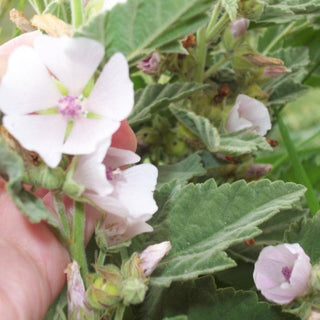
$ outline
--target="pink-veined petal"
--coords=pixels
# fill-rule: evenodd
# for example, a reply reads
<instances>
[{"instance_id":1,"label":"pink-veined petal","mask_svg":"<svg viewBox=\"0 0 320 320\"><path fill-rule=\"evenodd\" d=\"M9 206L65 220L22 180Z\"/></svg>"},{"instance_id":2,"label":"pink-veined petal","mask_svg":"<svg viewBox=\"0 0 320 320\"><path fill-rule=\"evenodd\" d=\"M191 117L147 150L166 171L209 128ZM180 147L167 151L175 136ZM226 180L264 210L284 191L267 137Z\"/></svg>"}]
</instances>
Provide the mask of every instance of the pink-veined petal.
<instances>
[{"instance_id":1,"label":"pink-veined petal","mask_svg":"<svg viewBox=\"0 0 320 320\"><path fill-rule=\"evenodd\" d=\"M140 157L135 153L131 151L122 149L114 148L112 147L108 150L106 158L104 159L104 163L105 165L114 169L118 168L125 165L132 164L136 163L140 161Z\"/></svg>"},{"instance_id":2,"label":"pink-veined petal","mask_svg":"<svg viewBox=\"0 0 320 320\"><path fill-rule=\"evenodd\" d=\"M5 114L12 115L26 114L43 109L55 107L60 97L62 97L53 80L44 65L39 61L39 57L32 47L22 46L15 50L9 58L7 71L2 80L0 88L0 108Z\"/></svg>"},{"instance_id":3,"label":"pink-veined petal","mask_svg":"<svg viewBox=\"0 0 320 320\"><path fill-rule=\"evenodd\" d=\"M97 114L119 121L125 119L131 111L134 103L134 96L133 85L129 77L129 66L124 56L120 52L113 55L105 66L92 91L85 104L86 108L87 109Z\"/></svg>"},{"instance_id":4,"label":"pink-veined petal","mask_svg":"<svg viewBox=\"0 0 320 320\"><path fill-rule=\"evenodd\" d=\"M109 181L107 180L106 175L106 169L102 161L104 157L111 142L110 141L103 141L98 147L98 148L94 154L80 156L77 163L73 178L76 182L82 185L87 189L94 192L99 195L104 196L112 192L113 188Z\"/></svg>"},{"instance_id":5,"label":"pink-veined petal","mask_svg":"<svg viewBox=\"0 0 320 320\"><path fill-rule=\"evenodd\" d=\"M69 135L62 149L63 153L74 155L83 154L88 154L94 152L97 148L101 141L111 139L112 134L119 128L120 124L119 122L115 122L108 119L95 119L79 117L75 119L73 126Z\"/></svg>"},{"instance_id":6,"label":"pink-veined petal","mask_svg":"<svg viewBox=\"0 0 320 320\"><path fill-rule=\"evenodd\" d=\"M59 164L62 154L62 146L67 125L67 121L62 115L8 115L3 118L3 123L6 128L19 142L25 149L37 152L48 166L55 167Z\"/></svg>"},{"instance_id":7,"label":"pink-veined petal","mask_svg":"<svg viewBox=\"0 0 320 320\"><path fill-rule=\"evenodd\" d=\"M82 38L71 38L66 36L58 38L42 35L36 39L34 45L35 49L39 54L41 58L50 71L59 79L68 90L70 95L75 96L79 96L100 63L104 54L104 47L98 42L90 39Z\"/></svg>"}]
</instances>

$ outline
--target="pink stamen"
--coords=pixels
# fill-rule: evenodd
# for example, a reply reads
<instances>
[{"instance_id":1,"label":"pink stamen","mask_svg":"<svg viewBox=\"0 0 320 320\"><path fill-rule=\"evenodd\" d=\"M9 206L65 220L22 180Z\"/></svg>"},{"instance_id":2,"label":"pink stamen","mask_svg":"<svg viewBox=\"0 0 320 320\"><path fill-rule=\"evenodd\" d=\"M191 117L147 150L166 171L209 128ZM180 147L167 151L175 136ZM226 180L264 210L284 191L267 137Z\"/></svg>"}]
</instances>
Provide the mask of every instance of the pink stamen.
<instances>
[{"instance_id":1,"label":"pink stamen","mask_svg":"<svg viewBox=\"0 0 320 320\"><path fill-rule=\"evenodd\" d=\"M107 180L112 181L114 179L113 170L111 167L106 167L106 174Z\"/></svg>"},{"instance_id":2,"label":"pink stamen","mask_svg":"<svg viewBox=\"0 0 320 320\"><path fill-rule=\"evenodd\" d=\"M286 266L287 267L283 267L282 269L282 273L284 277L287 282L290 282L291 272L292 274L292 268L290 268Z\"/></svg>"},{"instance_id":3,"label":"pink stamen","mask_svg":"<svg viewBox=\"0 0 320 320\"><path fill-rule=\"evenodd\" d=\"M62 98L58 101L59 103L57 107L59 112L64 116L76 117L82 114L83 108L78 98L77 97L69 96L64 96L66 97Z\"/></svg>"}]
</instances>

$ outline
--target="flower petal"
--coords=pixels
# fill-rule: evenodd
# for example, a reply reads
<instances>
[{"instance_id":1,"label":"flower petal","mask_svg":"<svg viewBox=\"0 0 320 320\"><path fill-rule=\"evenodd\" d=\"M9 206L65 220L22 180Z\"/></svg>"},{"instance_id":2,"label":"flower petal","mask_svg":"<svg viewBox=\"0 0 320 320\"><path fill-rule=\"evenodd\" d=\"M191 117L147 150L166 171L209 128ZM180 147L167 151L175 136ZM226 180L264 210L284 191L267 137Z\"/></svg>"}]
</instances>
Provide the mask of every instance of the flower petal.
<instances>
[{"instance_id":1,"label":"flower petal","mask_svg":"<svg viewBox=\"0 0 320 320\"><path fill-rule=\"evenodd\" d=\"M62 154L62 146L67 125L67 121L62 115L8 115L3 118L3 123L6 128L19 142L25 149L37 152L48 166L55 167L59 164Z\"/></svg>"},{"instance_id":2,"label":"flower petal","mask_svg":"<svg viewBox=\"0 0 320 320\"><path fill-rule=\"evenodd\" d=\"M106 158L104 159L104 163L105 165L114 169L120 168L122 166L130 164L133 164L140 161L140 157L132 151L121 149L111 147L108 151Z\"/></svg>"},{"instance_id":3,"label":"flower petal","mask_svg":"<svg viewBox=\"0 0 320 320\"><path fill-rule=\"evenodd\" d=\"M27 114L36 111L56 106L59 99L62 96L55 85L53 80L44 65L39 61L39 57L31 47L25 46L21 46L15 50L9 58L7 72L3 78L0 88L0 108L5 114L12 115Z\"/></svg>"},{"instance_id":4,"label":"flower petal","mask_svg":"<svg viewBox=\"0 0 320 320\"><path fill-rule=\"evenodd\" d=\"M78 117L80 118L75 119L74 124L70 133L62 149L63 153L74 155L83 154L88 154L94 152L97 148L99 143L105 140L110 139L112 135L119 127L120 123L118 122L111 121L107 119L93 119Z\"/></svg>"},{"instance_id":5,"label":"flower petal","mask_svg":"<svg viewBox=\"0 0 320 320\"><path fill-rule=\"evenodd\" d=\"M105 141L99 145L95 153L89 155L81 156L78 159L77 165L74 174L73 179L78 183L84 186L89 190L92 191L101 196L105 196L113 191L113 187L109 182L106 177L106 169L102 161L105 155L110 144L110 139L109 141Z\"/></svg>"},{"instance_id":6,"label":"flower petal","mask_svg":"<svg viewBox=\"0 0 320 320\"><path fill-rule=\"evenodd\" d=\"M105 66L92 91L86 102L86 108L94 113L119 121L125 119L131 111L134 103L134 96L133 85L129 77L129 66L124 56L120 52L113 55Z\"/></svg>"},{"instance_id":7,"label":"flower petal","mask_svg":"<svg viewBox=\"0 0 320 320\"><path fill-rule=\"evenodd\" d=\"M64 37L56 38L44 35L37 38L34 45L35 49L50 71L65 85L69 92L69 95L79 96L100 63L104 54L104 47L98 42L90 39L82 38L74 38Z\"/></svg>"}]
</instances>

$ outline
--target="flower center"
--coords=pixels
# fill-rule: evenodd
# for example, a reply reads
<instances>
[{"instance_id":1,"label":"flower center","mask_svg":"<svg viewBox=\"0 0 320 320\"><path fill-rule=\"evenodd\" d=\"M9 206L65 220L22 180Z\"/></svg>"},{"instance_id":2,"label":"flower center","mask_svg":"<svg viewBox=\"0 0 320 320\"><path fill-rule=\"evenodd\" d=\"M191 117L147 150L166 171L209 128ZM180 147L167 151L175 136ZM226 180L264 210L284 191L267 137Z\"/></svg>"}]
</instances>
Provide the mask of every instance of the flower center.
<instances>
[{"instance_id":1,"label":"flower center","mask_svg":"<svg viewBox=\"0 0 320 320\"><path fill-rule=\"evenodd\" d=\"M282 273L284 277L287 282L290 282L291 272L292 274L292 268L290 268L286 266L282 268Z\"/></svg>"},{"instance_id":2,"label":"flower center","mask_svg":"<svg viewBox=\"0 0 320 320\"><path fill-rule=\"evenodd\" d=\"M107 168L106 166L106 174L107 180L111 181L115 179L115 178L119 178L121 174L121 170L118 168L114 170L114 169L108 166Z\"/></svg>"},{"instance_id":3,"label":"flower center","mask_svg":"<svg viewBox=\"0 0 320 320\"><path fill-rule=\"evenodd\" d=\"M68 96L68 95L63 98L62 98L57 102L59 103L57 107L59 113L63 115L63 116L76 117L80 116L83 112L83 107L80 102L78 98L79 97Z\"/></svg>"}]
</instances>

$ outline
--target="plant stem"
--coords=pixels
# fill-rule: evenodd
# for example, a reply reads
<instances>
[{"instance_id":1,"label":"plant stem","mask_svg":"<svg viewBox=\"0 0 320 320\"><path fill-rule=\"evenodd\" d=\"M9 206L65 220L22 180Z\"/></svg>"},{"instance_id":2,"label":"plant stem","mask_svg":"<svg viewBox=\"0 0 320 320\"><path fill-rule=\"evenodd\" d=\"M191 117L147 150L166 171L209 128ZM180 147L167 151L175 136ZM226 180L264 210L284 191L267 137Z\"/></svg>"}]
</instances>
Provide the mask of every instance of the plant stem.
<instances>
[{"instance_id":1,"label":"plant stem","mask_svg":"<svg viewBox=\"0 0 320 320\"><path fill-rule=\"evenodd\" d=\"M100 250L99 253L97 261L98 266L99 265L104 265L105 260L106 256L106 254Z\"/></svg>"},{"instance_id":2,"label":"plant stem","mask_svg":"<svg viewBox=\"0 0 320 320\"><path fill-rule=\"evenodd\" d=\"M227 25L230 21L230 19L228 13L224 13L217 23L214 25L213 25L211 29L208 28L206 32L206 41L208 42L216 40L216 39L223 31Z\"/></svg>"},{"instance_id":3,"label":"plant stem","mask_svg":"<svg viewBox=\"0 0 320 320\"><path fill-rule=\"evenodd\" d=\"M217 62L210 67L204 74L204 80L205 80L210 77L212 73L219 69L223 64L229 60L225 57L222 58Z\"/></svg>"},{"instance_id":4,"label":"plant stem","mask_svg":"<svg viewBox=\"0 0 320 320\"><path fill-rule=\"evenodd\" d=\"M197 64L194 77L194 81L202 83L203 79L205 66L206 62L207 49L206 40L206 28L204 27L197 31L197 39L196 58Z\"/></svg>"},{"instance_id":5,"label":"plant stem","mask_svg":"<svg viewBox=\"0 0 320 320\"><path fill-rule=\"evenodd\" d=\"M67 239L70 239L71 235L69 224L65 209L63 202L63 200L61 196L57 194L53 194L53 198L55 207L60 217L61 222L64 230L64 234Z\"/></svg>"},{"instance_id":6,"label":"plant stem","mask_svg":"<svg viewBox=\"0 0 320 320\"><path fill-rule=\"evenodd\" d=\"M114 320L122 320L124 315L125 310L125 306L123 305L119 305L116 310L116 314L115 315Z\"/></svg>"},{"instance_id":7,"label":"plant stem","mask_svg":"<svg viewBox=\"0 0 320 320\"><path fill-rule=\"evenodd\" d=\"M86 285L86 276L88 272L88 268L85 251L85 245L84 241L85 235L85 208L83 203L75 201L74 209L73 226L72 235L72 239L70 247L70 252L73 259L77 261L80 267L81 274L85 285Z\"/></svg>"},{"instance_id":8,"label":"plant stem","mask_svg":"<svg viewBox=\"0 0 320 320\"><path fill-rule=\"evenodd\" d=\"M30 4L37 13L38 14L42 13L45 9L45 5L43 1L41 0L29 0L29 2Z\"/></svg>"},{"instance_id":9,"label":"plant stem","mask_svg":"<svg viewBox=\"0 0 320 320\"><path fill-rule=\"evenodd\" d=\"M214 26L215 25L221 9L220 2L219 0L216 4L212 13L210 21L207 28L207 34L209 29L210 31Z\"/></svg>"},{"instance_id":10,"label":"plant stem","mask_svg":"<svg viewBox=\"0 0 320 320\"><path fill-rule=\"evenodd\" d=\"M72 20L72 24L75 29L81 26L83 22L83 9L84 5L83 4L83 0L71 0L71 4Z\"/></svg>"},{"instance_id":11,"label":"plant stem","mask_svg":"<svg viewBox=\"0 0 320 320\"><path fill-rule=\"evenodd\" d=\"M290 160L292 166L297 179L297 182L301 183L307 187L307 190L305 196L310 210L313 215L319 210L320 210L320 206L314 190L307 174L304 168L301 163L299 158L295 147L293 141L292 141L287 128L282 118L278 112L276 115L281 135L285 144Z\"/></svg>"},{"instance_id":12,"label":"plant stem","mask_svg":"<svg viewBox=\"0 0 320 320\"><path fill-rule=\"evenodd\" d=\"M289 24L286 28L275 37L263 52L263 55L267 55L279 41L287 35L293 28L296 22L294 20L293 22Z\"/></svg>"}]
</instances>

